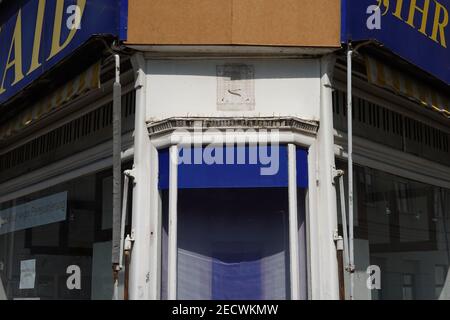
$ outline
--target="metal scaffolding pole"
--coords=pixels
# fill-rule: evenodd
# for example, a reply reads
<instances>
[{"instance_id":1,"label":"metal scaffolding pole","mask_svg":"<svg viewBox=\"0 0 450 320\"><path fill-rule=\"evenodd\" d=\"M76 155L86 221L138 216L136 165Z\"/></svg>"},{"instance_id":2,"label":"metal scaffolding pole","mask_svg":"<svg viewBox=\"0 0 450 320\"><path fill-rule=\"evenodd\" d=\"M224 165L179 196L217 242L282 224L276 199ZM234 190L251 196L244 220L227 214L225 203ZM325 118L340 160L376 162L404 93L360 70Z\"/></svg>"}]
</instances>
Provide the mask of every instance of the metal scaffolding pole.
<instances>
[{"instance_id":1,"label":"metal scaffolding pole","mask_svg":"<svg viewBox=\"0 0 450 320\"><path fill-rule=\"evenodd\" d=\"M348 208L349 212L348 216L349 234L349 262L350 282L350 300L353 300L354 296L354 269L355 271L354 262L354 223L353 212L354 208L353 195L353 126L352 83L352 58L353 52L350 44L347 50L347 109L348 131Z\"/></svg>"}]
</instances>

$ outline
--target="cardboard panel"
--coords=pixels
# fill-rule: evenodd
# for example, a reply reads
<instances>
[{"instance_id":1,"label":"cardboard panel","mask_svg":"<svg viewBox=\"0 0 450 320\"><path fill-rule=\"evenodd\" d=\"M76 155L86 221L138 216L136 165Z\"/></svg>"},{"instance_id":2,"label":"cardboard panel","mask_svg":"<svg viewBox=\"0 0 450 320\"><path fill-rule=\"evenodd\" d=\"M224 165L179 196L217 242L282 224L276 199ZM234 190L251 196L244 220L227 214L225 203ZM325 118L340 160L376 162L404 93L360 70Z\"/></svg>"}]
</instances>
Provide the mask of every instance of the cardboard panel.
<instances>
[{"instance_id":1,"label":"cardboard panel","mask_svg":"<svg viewBox=\"0 0 450 320\"><path fill-rule=\"evenodd\" d=\"M225 0L129 0L129 31L128 43L135 44L226 44L230 42L231 38L231 30L230 25L232 13L232 1Z\"/></svg>"},{"instance_id":2,"label":"cardboard panel","mask_svg":"<svg viewBox=\"0 0 450 320\"><path fill-rule=\"evenodd\" d=\"M340 42L340 1L328 0L234 0L233 9L233 43L240 44L256 44L306 46L339 46Z\"/></svg>"},{"instance_id":3,"label":"cardboard panel","mask_svg":"<svg viewBox=\"0 0 450 320\"><path fill-rule=\"evenodd\" d=\"M128 44L145 45L239 45L266 45L336 47L340 46L340 0L183 0L129 0L129 19Z\"/></svg>"}]
</instances>

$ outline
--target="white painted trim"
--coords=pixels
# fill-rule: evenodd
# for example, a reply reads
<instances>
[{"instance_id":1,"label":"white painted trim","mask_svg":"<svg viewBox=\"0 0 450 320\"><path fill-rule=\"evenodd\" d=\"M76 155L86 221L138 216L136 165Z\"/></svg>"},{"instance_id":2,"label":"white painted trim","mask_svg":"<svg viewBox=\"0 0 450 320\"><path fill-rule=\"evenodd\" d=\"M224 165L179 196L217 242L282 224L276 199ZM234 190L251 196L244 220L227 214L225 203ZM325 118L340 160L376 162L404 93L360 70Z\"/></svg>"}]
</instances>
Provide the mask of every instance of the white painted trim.
<instances>
[{"instance_id":1,"label":"white painted trim","mask_svg":"<svg viewBox=\"0 0 450 320\"><path fill-rule=\"evenodd\" d=\"M320 229L320 224L318 215L319 211L318 201L319 197L318 186L318 162L317 158L318 152L317 142L309 146L308 159L308 204L306 213L307 233L308 267L308 298L315 300L320 298L320 285L321 281L320 264L321 262L319 253L320 243L320 239L318 230Z\"/></svg>"},{"instance_id":2,"label":"white painted trim","mask_svg":"<svg viewBox=\"0 0 450 320\"><path fill-rule=\"evenodd\" d=\"M301 282L301 300L306 300L311 299L312 293L312 283L310 275L311 273L311 265L310 260L311 262L310 237L310 213L311 215L309 196L310 191L306 189L305 196L305 240L304 238L305 244L305 253L304 257L306 258L305 264L306 268L305 267L306 277L303 278L307 281L304 285ZM303 291L303 286L307 290Z\"/></svg>"},{"instance_id":3,"label":"white painted trim","mask_svg":"<svg viewBox=\"0 0 450 320\"><path fill-rule=\"evenodd\" d=\"M178 56L189 57L202 55L202 59L215 58L220 55L224 57L229 58L237 55L247 57L255 57L262 56L267 59L280 58L278 57L286 58L291 56L295 57L299 57L315 55L319 56L328 53L338 50L341 48L325 47L301 47L279 46L254 46L248 45L244 46L232 45L214 45L208 46L196 45L135 45L131 44L126 47L141 51L146 51L145 58L148 59L160 56L165 59L169 58L171 56Z\"/></svg>"},{"instance_id":4,"label":"white painted trim","mask_svg":"<svg viewBox=\"0 0 450 320\"><path fill-rule=\"evenodd\" d=\"M152 176L152 166L151 161L154 156L154 151L150 142L146 125L147 93L145 68L145 61L142 55L137 53L131 59L135 73L136 105L134 141L134 163L133 170L134 178L132 220L132 231L135 240L130 264L129 293L131 300L141 300L156 299L157 295L155 282L158 271L151 268L156 266L152 259L160 259L157 254L159 230L156 229L158 225L158 213L152 212L151 195L155 193L154 186L149 183L155 180Z\"/></svg>"},{"instance_id":5,"label":"white painted trim","mask_svg":"<svg viewBox=\"0 0 450 320\"><path fill-rule=\"evenodd\" d=\"M291 143L302 146L308 147L315 142L315 137L290 131L275 133L270 133L270 131L265 135L269 141L279 141L280 144L287 144ZM184 133L176 132L171 133L152 138L152 144L158 149L162 149L167 148L179 141L182 142L187 133L191 133L191 138L193 142L196 138L196 133L185 131ZM258 140L260 137L257 132L238 132L234 133L228 132L226 136L235 141L239 141L241 143L251 143ZM200 133L204 144L214 144L221 140L222 136L209 132ZM179 145L183 145L181 142Z\"/></svg>"},{"instance_id":6,"label":"white painted trim","mask_svg":"<svg viewBox=\"0 0 450 320\"><path fill-rule=\"evenodd\" d=\"M334 183L333 170L335 166L335 159L333 151L334 143L334 135L332 107L332 89L331 85L332 73L335 63L335 58L331 56L322 57L321 64L321 86L320 109L320 127L317 136L317 144L316 153L317 169L315 173L312 177L316 177L317 189L317 193L312 201L317 203L317 211L313 213L316 220L311 222L311 236L312 264L311 269L313 282L312 293L312 298L316 300L339 300L339 282L336 246L334 240L334 235L337 229L337 210L336 191Z\"/></svg>"},{"instance_id":7,"label":"white painted trim","mask_svg":"<svg viewBox=\"0 0 450 320\"><path fill-rule=\"evenodd\" d=\"M289 184L288 182L289 204L289 229L290 269L291 293L291 300L300 300L300 278L299 255L299 243L298 220L297 184L296 159L296 146L293 144L288 144L288 176Z\"/></svg>"},{"instance_id":8,"label":"white painted trim","mask_svg":"<svg viewBox=\"0 0 450 320\"><path fill-rule=\"evenodd\" d=\"M161 276L162 270L161 260L162 256L161 252L162 240L161 242L162 218L162 201L158 187L159 177L159 167L158 150L151 144L150 173L150 183L149 185L150 191L149 195L150 199L150 241L148 259L150 273L149 294L149 299L153 300L157 300L161 299Z\"/></svg>"},{"instance_id":9,"label":"white painted trim","mask_svg":"<svg viewBox=\"0 0 450 320\"><path fill-rule=\"evenodd\" d=\"M307 284L307 298L311 299L313 294L320 294L318 283L320 278L319 266L320 266L319 248L321 244L321 240L317 232L321 227L317 217L318 186L317 181L317 140L312 136L295 132L281 132L279 136L269 137L267 141L276 137L280 144L287 144L302 147L308 149L308 174L309 180L306 198L306 212L305 216L306 230ZM157 137L155 135L151 140L152 145L156 151L173 147L175 141L182 141L182 133L168 133ZM238 141L241 143L254 143L258 140L258 136L253 134L242 134L242 131L228 136L232 141ZM161 220L161 200L158 192L151 194L152 208L152 212L157 212ZM156 166L152 165L156 178L152 180L152 188L158 188L158 172ZM219 140L215 135L206 135L204 139L205 143L212 143ZM298 294L292 294L293 297L301 298L300 286L298 286ZM297 279L299 279L298 271L299 269L298 263L299 255L297 254ZM161 257L160 247L161 243L159 241L159 250L156 257ZM161 273L157 274L157 281L161 282ZM158 232L161 232L161 223L159 219ZM298 243L298 230L296 230L296 240ZM152 159L157 162L157 153ZM289 226L297 226L298 222L296 222ZM290 177L295 177L295 174L289 173ZM160 260L157 260L159 264L159 272L161 272L160 266ZM297 253L300 245L297 243ZM297 214L294 219L297 221ZM185 132L188 134L193 132ZM183 145L179 143L177 146ZM311 263L314 259L315 263Z\"/></svg>"},{"instance_id":10,"label":"white painted trim","mask_svg":"<svg viewBox=\"0 0 450 320\"><path fill-rule=\"evenodd\" d=\"M169 213L168 240L168 300L177 300L177 263L178 249L177 237L178 227L177 222L178 182L178 146L170 146L169 169Z\"/></svg>"}]
</instances>

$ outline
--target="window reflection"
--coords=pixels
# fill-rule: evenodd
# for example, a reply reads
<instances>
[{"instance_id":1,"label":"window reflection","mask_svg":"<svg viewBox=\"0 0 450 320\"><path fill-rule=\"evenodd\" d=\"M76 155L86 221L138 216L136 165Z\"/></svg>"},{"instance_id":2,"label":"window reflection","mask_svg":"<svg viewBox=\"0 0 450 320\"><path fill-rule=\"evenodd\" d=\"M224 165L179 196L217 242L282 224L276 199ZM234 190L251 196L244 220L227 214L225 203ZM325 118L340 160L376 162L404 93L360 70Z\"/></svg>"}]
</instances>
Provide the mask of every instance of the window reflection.
<instances>
[{"instance_id":1,"label":"window reflection","mask_svg":"<svg viewBox=\"0 0 450 320\"><path fill-rule=\"evenodd\" d=\"M111 299L113 294L111 263L112 241L112 172L108 171L89 175L51 187L45 190L28 195L15 200L0 204L0 277L0 300L11 299L59 299L77 300L82 299ZM128 216L128 227L131 222ZM131 214L131 206L127 212Z\"/></svg>"},{"instance_id":2,"label":"window reflection","mask_svg":"<svg viewBox=\"0 0 450 320\"><path fill-rule=\"evenodd\" d=\"M450 244L449 240L450 220L450 190L407 179L384 172L361 166L355 166L355 259L357 270L356 299L450 299L450 279L448 279L448 271L450 263ZM369 265L378 265L381 269L381 290L369 290L365 284L366 278L366 270ZM346 164L341 162L337 165L344 170L348 169Z\"/></svg>"}]
</instances>

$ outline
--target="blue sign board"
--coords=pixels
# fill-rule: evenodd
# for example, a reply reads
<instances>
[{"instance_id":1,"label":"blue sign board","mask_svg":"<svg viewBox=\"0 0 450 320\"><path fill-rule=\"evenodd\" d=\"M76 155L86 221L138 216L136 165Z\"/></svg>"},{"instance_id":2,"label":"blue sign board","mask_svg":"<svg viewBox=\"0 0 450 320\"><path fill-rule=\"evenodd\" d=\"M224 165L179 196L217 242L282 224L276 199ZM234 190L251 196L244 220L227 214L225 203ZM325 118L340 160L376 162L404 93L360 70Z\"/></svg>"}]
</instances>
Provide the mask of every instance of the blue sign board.
<instances>
[{"instance_id":1,"label":"blue sign board","mask_svg":"<svg viewBox=\"0 0 450 320\"><path fill-rule=\"evenodd\" d=\"M449 22L450 0L342 0L342 42L369 40L375 40L397 55L427 72L446 83L450 85L450 26Z\"/></svg>"},{"instance_id":2,"label":"blue sign board","mask_svg":"<svg viewBox=\"0 0 450 320\"><path fill-rule=\"evenodd\" d=\"M85 43L94 35L114 35L124 41L126 37L126 16L127 0L21 0L17 1L10 1L12 7L6 7L0 15L0 105L11 98Z\"/></svg>"}]
</instances>

